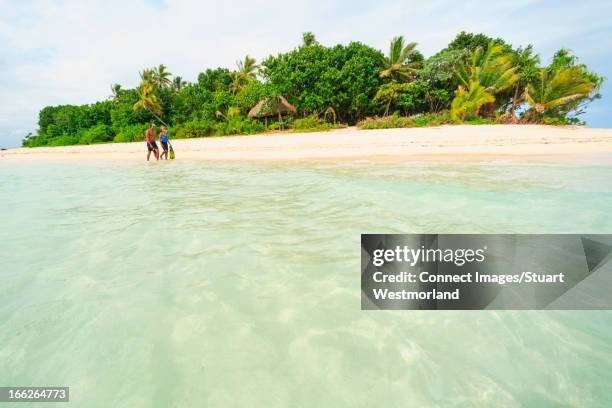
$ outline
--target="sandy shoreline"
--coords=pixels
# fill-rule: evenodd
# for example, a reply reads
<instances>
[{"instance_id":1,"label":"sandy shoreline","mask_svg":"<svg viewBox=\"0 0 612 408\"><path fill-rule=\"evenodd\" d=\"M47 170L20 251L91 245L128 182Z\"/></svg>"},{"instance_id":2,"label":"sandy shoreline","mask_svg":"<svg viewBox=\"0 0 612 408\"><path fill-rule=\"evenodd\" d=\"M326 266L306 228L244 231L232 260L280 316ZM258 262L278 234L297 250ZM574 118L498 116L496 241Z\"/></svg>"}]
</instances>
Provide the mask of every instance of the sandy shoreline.
<instances>
[{"instance_id":1,"label":"sandy shoreline","mask_svg":"<svg viewBox=\"0 0 612 408\"><path fill-rule=\"evenodd\" d=\"M425 128L371 130L349 128L317 133L272 134L175 140L173 144L178 159L227 160L382 160L464 161L519 160L553 162L570 160L612 162L612 129L594 129L579 127L557 127L534 125L484 125L478 126L463 125ZM93 160L97 159L146 160L146 147L144 142L40 148L17 148L0 152L0 160Z\"/></svg>"}]
</instances>

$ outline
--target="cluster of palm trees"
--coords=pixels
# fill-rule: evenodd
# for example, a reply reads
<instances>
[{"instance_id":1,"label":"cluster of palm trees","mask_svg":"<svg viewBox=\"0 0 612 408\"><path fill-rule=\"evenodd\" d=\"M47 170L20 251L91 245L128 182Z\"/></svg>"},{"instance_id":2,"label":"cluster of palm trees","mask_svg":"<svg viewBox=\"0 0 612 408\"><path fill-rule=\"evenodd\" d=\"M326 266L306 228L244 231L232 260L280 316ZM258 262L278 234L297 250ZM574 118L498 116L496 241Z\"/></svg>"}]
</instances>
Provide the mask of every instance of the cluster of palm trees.
<instances>
[{"instance_id":1,"label":"cluster of palm trees","mask_svg":"<svg viewBox=\"0 0 612 408\"><path fill-rule=\"evenodd\" d=\"M530 108L525 114L526 121L540 121L544 114L569 103L588 98L593 94L598 84L586 75L584 66L571 66L554 69L550 67L539 67L539 57L534 54L531 46L511 52L504 45L492 42L486 47L478 47L470 53L466 63L455 68L455 76L459 83L451 104L451 118L463 120L470 117L493 116L498 109L503 108L508 118L513 122L519 121L516 115L517 108L526 103ZM423 63L415 57L418 53L415 42L406 43L402 35L391 40L388 54L381 59L380 77L391 80L382 85L374 99L386 104L384 116L388 115L390 106L402 93L409 89ZM507 99L509 93L513 94Z\"/></svg>"},{"instance_id":2,"label":"cluster of palm trees","mask_svg":"<svg viewBox=\"0 0 612 408\"><path fill-rule=\"evenodd\" d=\"M138 100L133 106L133 110L138 110L143 109L147 111L163 124L167 126L161 117L163 114L163 107L157 91L160 89L170 89L176 92L180 91L188 84L179 75L171 79L172 75L167 69L165 65L162 64L151 69L146 69L140 72L141 83L136 89ZM230 88L234 94L240 91L246 86L256 79L260 66L257 64L255 59L247 55L243 60L237 62L237 70L231 73L232 81ZM111 98L117 101L125 92L119 84L112 84L111 89L112 93Z\"/></svg>"},{"instance_id":3,"label":"cluster of palm trees","mask_svg":"<svg viewBox=\"0 0 612 408\"><path fill-rule=\"evenodd\" d=\"M518 73L519 66L515 64L513 54L504 51L504 47L499 44L490 44L485 51L481 46L471 53L468 63L463 66L459 66L456 71L456 76L460 82L454 99L451 105L451 116L456 119L464 119L469 116L479 116L482 106L490 110L494 109L495 96L510 88L519 81L520 77Z\"/></svg>"},{"instance_id":4,"label":"cluster of palm trees","mask_svg":"<svg viewBox=\"0 0 612 408\"><path fill-rule=\"evenodd\" d=\"M589 98L597 86L596 82L587 75L583 66L547 67L538 67L539 58L533 55L530 47L516 53L504 52L501 45L490 44L486 52L480 47L474 51L468 64L456 72L461 83L451 106L451 114L462 119L469 115L479 116L481 110L495 108L496 96L514 86L515 90L509 117L514 123L518 120L516 116L516 106L526 102L530 107L525 116L526 121L539 122L546 113L572 102Z\"/></svg>"}]
</instances>

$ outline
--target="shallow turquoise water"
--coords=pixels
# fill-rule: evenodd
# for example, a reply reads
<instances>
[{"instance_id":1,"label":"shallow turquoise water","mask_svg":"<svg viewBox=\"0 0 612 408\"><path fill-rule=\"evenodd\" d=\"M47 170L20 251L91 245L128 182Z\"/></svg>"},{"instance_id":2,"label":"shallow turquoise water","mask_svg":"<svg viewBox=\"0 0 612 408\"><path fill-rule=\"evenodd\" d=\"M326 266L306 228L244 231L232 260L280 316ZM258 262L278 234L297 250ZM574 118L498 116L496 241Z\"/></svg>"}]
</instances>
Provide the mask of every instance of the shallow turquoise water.
<instances>
[{"instance_id":1,"label":"shallow turquoise water","mask_svg":"<svg viewBox=\"0 0 612 408\"><path fill-rule=\"evenodd\" d=\"M0 198L4 214L0 239L0 385L70 385L72 406L87 407L289 406L293 407L342 406L609 406L612 402L612 312L360 312L359 233L523 232L574 233L612 232L612 166L588 166L355 163L246 164L175 161L166 163L0 163Z\"/></svg>"}]
</instances>

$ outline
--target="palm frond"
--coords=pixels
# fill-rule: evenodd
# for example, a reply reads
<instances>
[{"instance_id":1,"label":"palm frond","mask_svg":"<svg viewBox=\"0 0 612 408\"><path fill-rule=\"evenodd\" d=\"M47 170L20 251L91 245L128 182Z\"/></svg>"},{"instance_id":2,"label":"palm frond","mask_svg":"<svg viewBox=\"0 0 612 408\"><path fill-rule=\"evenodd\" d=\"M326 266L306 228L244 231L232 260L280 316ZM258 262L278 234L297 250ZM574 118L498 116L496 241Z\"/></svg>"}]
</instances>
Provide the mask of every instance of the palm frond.
<instances>
[{"instance_id":1,"label":"palm frond","mask_svg":"<svg viewBox=\"0 0 612 408\"><path fill-rule=\"evenodd\" d=\"M536 112L541 113L557 108L577 100L588 98L595 89L596 84L592 82L590 78L585 75L583 67L579 66L573 66L551 71L543 67L529 84L526 88L525 93L526 99L529 104Z\"/></svg>"},{"instance_id":2,"label":"palm frond","mask_svg":"<svg viewBox=\"0 0 612 408\"><path fill-rule=\"evenodd\" d=\"M403 36L397 36L391 40L389 47L388 55L384 55L380 57L380 64L382 68L379 72L379 76L382 78L413 80L412 72L416 69L416 64L411 63L410 58L416 51L417 43L413 42L406 44Z\"/></svg>"}]
</instances>

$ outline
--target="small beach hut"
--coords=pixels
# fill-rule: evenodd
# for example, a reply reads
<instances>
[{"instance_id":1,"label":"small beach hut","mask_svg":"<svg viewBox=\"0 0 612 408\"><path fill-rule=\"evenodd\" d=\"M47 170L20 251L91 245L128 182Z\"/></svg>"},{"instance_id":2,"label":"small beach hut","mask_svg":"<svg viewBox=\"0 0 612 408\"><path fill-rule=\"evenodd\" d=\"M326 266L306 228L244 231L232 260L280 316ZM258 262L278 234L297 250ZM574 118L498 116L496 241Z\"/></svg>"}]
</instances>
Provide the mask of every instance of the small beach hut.
<instances>
[{"instance_id":1,"label":"small beach hut","mask_svg":"<svg viewBox=\"0 0 612 408\"><path fill-rule=\"evenodd\" d=\"M264 119L267 127L267 119L270 117L277 117L280 123L284 115L297 115L297 109L282 96L267 97L262 99L249 111L248 116L249 118Z\"/></svg>"},{"instance_id":2,"label":"small beach hut","mask_svg":"<svg viewBox=\"0 0 612 408\"><path fill-rule=\"evenodd\" d=\"M335 110L330 106L329 106L325 112L324 115L324 119L327 120L328 116L331 116L333 121L334 126L336 124L336 120L337 118Z\"/></svg>"}]
</instances>

